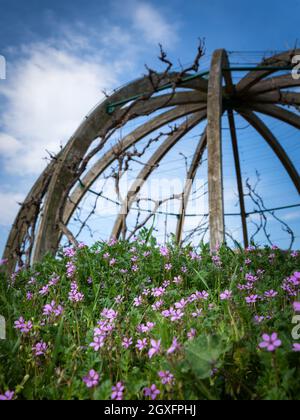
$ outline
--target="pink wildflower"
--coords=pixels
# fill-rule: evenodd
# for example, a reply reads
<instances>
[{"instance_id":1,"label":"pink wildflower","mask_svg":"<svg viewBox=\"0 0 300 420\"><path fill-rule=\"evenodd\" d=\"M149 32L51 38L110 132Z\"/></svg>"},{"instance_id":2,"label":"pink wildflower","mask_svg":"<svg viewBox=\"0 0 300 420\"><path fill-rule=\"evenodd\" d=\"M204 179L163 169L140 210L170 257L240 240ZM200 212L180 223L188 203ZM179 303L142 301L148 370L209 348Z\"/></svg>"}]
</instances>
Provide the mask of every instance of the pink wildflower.
<instances>
[{"instance_id":1,"label":"pink wildflower","mask_svg":"<svg viewBox=\"0 0 300 420\"><path fill-rule=\"evenodd\" d=\"M32 347L32 351L33 351L36 357L43 356L44 356L48 349L48 347L46 343L42 341L36 344L36 345Z\"/></svg>"},{"instance_id":2,"label":"pink wildflower","mask_svg":"<svg viewBox=\"0 0 300 420\"><path fill-rule=\"evenodd\" d=\"M100 377L99 378L99 374L93 369L91 370L90 370L87 376L86 376L82 379L84 383L85 383L88 388L96 388L94 387L98 386Z\"/></svg>"},{"instance_id":3,"label":"pink wildflower","mask_svg":"<svg viewBox=\"0 0 300 420\"><path fill-rule=\"evenodd\" d=\"M155 400L160 393L160 392L157 388L155 384L154 384L149 388L145 388L144 391L144 395L145 397L149 397L151 400Z\"/></svg>"},{"instance_id":4,"label":"pink wildflower","mask_svg":"<svg viewBox=\"0 0 300 420\"><path fill-rule=\"evenodd\" d=\"M143 351L147 346L148 344L147 339L144 339L140 340L140 338L137 342L136 347L139 351Z\"/></svg>"},{"instance_id":5,"label":"pink wildflower","mask_svg":"<svg viewBox=\"0 0 300 420\"><path fill-rule=\"evenodd\" d=\"M262 338L263 340L259 345L260 348L263 349L267 349L267 351L272 352L273 352L282 345L281 339L280 341L277 333L273 333L272 335L263 334Z\"/></svg>"},{"instance_id":6,"label":"pink wildflower","mask_svg":"<svg viewBox=\"0 0 300 420\"><path fill-rule=\"evenodd\" d=\"M168 356L169 354L173 354L175 352L180 349L180 344L178 342L177 338L175 337L174 336L173 341L171 346L167 351Z\"/></svg>"},{"instance_id":7,"label":"pink wildflower","mask_svg":"<svg viewBox=\"0 0 300 420\"><path fill-rule=\"evenodd\" d=\"M224 292L220 294L220 299L224 301L225 300L230 300L232 297L232 291L226 290Z\"/></svg>"},{"instance_id":8,"label":"pink wildflower","mask_svg":"<svg viewBox=\"0 0 300 420\"><path fill-rule=\"evenodd\" d=\"M126 349L128 349L133 343L133 339L131 337L129 338L125 337L122 342L122 346Z\"/></svg>"},{"instance_id":9,"label":"pink wildflower","mask_svg":"<svg viewBox=\"0 0 300 420\"><path fill-rule=\"evenodd\" d=\"M174 375L172 374L168 371L160 371L158 374L158 375L161 379L161 383L164 385L173 385L175 381L174 380Z\"/></svg>"},{"instance_id":10,"label":"pink wildflower","mask_svg":"<svg viewBox=\"0 0 300 420\"><path fill-rule=\"evenodd\" d=\"M112 387L112 392L111 399L114 400L119 401L123 400L123 395L125 387L124 386L122 382L118 382L115 386Z\"/></svg>"},{"instance_id":11,"label":"pink wildflower","mask_svg":"<svg viewBox=\"0 0 300 420\"><path fill-rule=\"evenodd\" d=\"M5 395L0 395L0 401L9 401L13 400L15 393L12 391L7 391L3 394Z\"/></svg>"},{"instance_id":12,"label":"pink wildflower","mask_svg":"<svg viewBox=\"0 0 300 420\"><path fill-rule=\"evenodd\" d=\"M148 355L150 359L155 355L160 352L161 340L156 341L153 339L151 339L151 347L148 353Z\"/></svg>"}]
</instances>

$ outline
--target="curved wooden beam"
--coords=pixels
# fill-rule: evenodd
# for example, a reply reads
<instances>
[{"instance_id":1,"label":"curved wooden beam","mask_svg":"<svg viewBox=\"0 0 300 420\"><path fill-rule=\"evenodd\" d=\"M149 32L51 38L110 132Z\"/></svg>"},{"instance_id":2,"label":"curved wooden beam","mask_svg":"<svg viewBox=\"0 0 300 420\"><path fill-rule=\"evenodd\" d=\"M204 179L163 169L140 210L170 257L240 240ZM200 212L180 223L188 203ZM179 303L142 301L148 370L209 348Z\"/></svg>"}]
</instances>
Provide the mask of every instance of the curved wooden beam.
<instances>
[{"instance_id":1,"label":"curved wooden beam","mask_svg":"<svg viewBox=\"0 0 300 420\"><path fill-rule=\"evenodd\" d=\"M128 192L127 196L113 228L111 238L119 238L128 213L131 207L142 187L159 163L169 151L170 149L174 147L181 138L204 119L206 118L206 111L201 111L196 115L191 117L172 134L164 142L156 151L141 171Z\"/></svg>"},{"instance_id":2,"label":"curved wooden beam","mask_svg":"<svg viewBox=\"0 0 300 420\"><path fill-rule=\"evenodd\" d=\"M267 77L271 74L277 71L273 69L271 70L254 70L248 73L237 85L237 90L239 94L243 94L246 92L263 79ZM300 49L294 49L274 56L265 60L257 66L259 67L264 66L278 66L278 67L292 64L292 59L294 55L300 54Z\"/></svg>"},{"instance_id":3,"label":"curved wooden beam","mask_svg":"<svg viewBox=\"0 0 300 420\"><path fill-rule=\"evenodd\" d=\"M182 87L187 88L194 89L201 92L207 93L208 89L208 80L207 80L202 77L196 77L198 78L194 78L189 81L185 82L182 86Z\"/></svg>"},{"instance_id":4,"label":"curved wooden beam","mask_svg":"<svg viewBox=\"0 0 300 420\"><path fill-rule=\"evenodd\" d=\"M270 78L261 82L257 84L247 91L247 98L251 98L251 96L274 91L282 89L285 89L295 87L299 87L300 85L300 81L299 79L297 80L292 77L292 73L288 75L283 75L272 78ZM238 95L241 96L241 92L238 92Z\"/></svg>"},{"instance_id":5,"label":"curved wooden beam","mask_svg":"<svg viewBox=\"0 0 300 420\"><path fill-rule=\"evenodd\" d=\"M176 234L176 239L178 244L181 243L184 224L186 212L187 207L192 188L196 175L198 169L202 159L205 149L207 145L207 127L201 137L196 150L194 154L192 162L188 172L183 194L183 197L181 203L180 211L180 215L177 223Z\"/></svg>"},{"instance_id":6,"label":"curved wooden beam","mask_svg":"<svg viewBox=\"0 0 300 420\"><path fill-rule=\"evenodd\" d=\"M111 118L107 113L107 108L110 103L114 103L134 95L144 94L145 92L154 90L148 77L145 77L122 88L93 110L93 111L81 125L70 140L63 150L61 159L59 163L56 167L51 179L44 205L43 212L37 234L33 261L39 261L47 253L55 254L58 247L60 235L59 219L61 210L65 205L69 193L77 179L77 172L81 162L92 142L97 138L102 127L107 125ZM170 76L167 80L161 80L159 85L163 85L170 81Z\"/></svg>"},{"instance_id":7,"label":"curved wooden beam","mask_svg":"<svg viewBox=\"0 0 300 420\"><path fill-rule=\"evenodd\" d=\"M200 104L196 105L182 106L159 115L138 128L129 134L121 141L122 145L122 150L125 151L152 132L171 122L205 108L207 107ZM101 174L116 160L115 150L111 149L95 163L72 193L70 198L66 204L64 211L64 224L68 224L75 210L88 190Z\"/></svg>"},{"instance_id":8,"label":"curved wooden beam","mask_svg":"<svg viewBox=\"0 0 300 420\"><path fill-rule=\"evenodd\" d=\"M294 92L284 92L276 90L276 91L260 94L252 98L254 102L260 103L277 104L285 105L290 106L300 106L300 93Z\"/></svg>"},{"instance_id":9,"label":"curved wooden beam","mask_svg":"<svg viewBox=\"0 0 300 420\"><path fill-rule=\"evenodd\" d=\"M290 159L284 149L274 135L259 117L255 115L252 111L248 110L238 111L245 120L252 125L255 129L266 141L281 162L286 171L290 177L295 187L300 195L300 177L298 172Z\"/></svg>"},{"instance_id":10,"label":"curved wooden beam","mask_svg":"<svg viewBox=\"0 0 300 420\"><path fill-rule=\"evenodd\" d=\"M24 240L30 225L35 228L39 216L42 200L47 191L48 186L50 182L52 173L57 162L60 159L61 153L59 153L54 160L51 161L43 171L34 184L21 206L10 231L10 233L5 246L3 255L3 259L8 260L6 267L9 274L13 273L18 263L18 259L21 257L21 246Z\"/></svg>"},{"instance_id":11,"label":"curved wooden beam","mask_svg":"<svg viewBox=\"0 0 300 420\"><path fill-rule=\"evenodd\" d=\"M226 54L225 50L217 50L213 55L212 60L208 90L207 117L208 121L207 130L208 168L209 213L210 235L210 245L212 250L223 243L225 239L224 206L223 187L222 153L221 136L221 127L223 111L223 95L222 82L223 78L222 69L226 61Z\"/></svg>"},{"instance_id":12,"label":"curved wooden beam","mask_svg":"<svg viewBox=\"0 0 300 420\"><path fill-rule=\"evenodd\" d=\"M127 122L135 118L151 114L153 110L157 111L166 108L183 105L188 105L197 104L201 103L206 104L207 100L207 94L202 92L194 91L185 91L183 92L178 92L165 94L154 97L149 99L141 100L135 103L134 106L128 105L119 109L115 110L112 116L107 125L103 126L99 134L100 137L113 128L116 121L122 121L125 116Z\"/></svg>"},{"instance_id":13,"label":"curved wooden beam","mask_svg":"<svg viewBox=\"0 0 300 420\"><path fill-rule=\"evenodd\" d=\"M255 111L272 117L282 121L295 127L296 128L300 129L300 116L294 113L280 107L279 106L263 104L251 103L251 108Z\"/></svg>"}]
</instances>

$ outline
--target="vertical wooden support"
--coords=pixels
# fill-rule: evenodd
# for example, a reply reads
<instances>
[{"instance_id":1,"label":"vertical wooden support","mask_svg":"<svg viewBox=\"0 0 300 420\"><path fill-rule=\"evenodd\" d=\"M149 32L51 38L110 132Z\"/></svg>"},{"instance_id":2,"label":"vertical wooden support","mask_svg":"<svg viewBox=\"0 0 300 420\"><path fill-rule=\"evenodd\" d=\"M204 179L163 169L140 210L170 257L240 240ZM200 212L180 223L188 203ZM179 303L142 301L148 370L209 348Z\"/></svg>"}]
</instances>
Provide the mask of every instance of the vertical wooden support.
<instances>
[{"instance_id":1,"label":"vertical wooden support","mask_svg":"<svg viewBox=\"0 0 300 420\"><path fill-rule=\"evenodd\" d=\"M181 203L179 219L178 219L176 231L176 239L178 244L181 244L183 230L185 219L186 214L186 210L188 203L193 184L196 176L197 170L201 162L207 143L207 131L205 128L205 131L201 137L199 142L190 167L188 172L182 199Z\"/></svg>"},{"instance_id":2,"label":"vertical wooden support","mask_svg":"<svg viewBox=\"0 0 300 420\"><path fill-rule=\"evenodd\" d=\"M247 216L245 207L245 203L243 186L241 169L239 153L238 146L238 142L236 132L235 122L233 112L230 108L228 111L228 117L232 143L234 159L236 172L238 192L239 196L239 200L243 233L244 245L246 249L249 245L248 233L247 226Z\"/></svg>"},{"instance_id":3,"label":"vertical wooden support","mask_svg":"<svg viewBox=\"0 0 300 420\"><path fill-rule=\"evenodd\" d=\"M223 64L226 59L226 54L225 50L219 49L213 54L208 89L208 97L207 112L208 116L207 135L208 161L208 181L209 203L210 242L211 250L222 244L225 240L224 206L223 189L222 151L221 136L221 127L223 110L222 91L222 82L223 78L222 71Z\"/></svg>"}]
</instances>

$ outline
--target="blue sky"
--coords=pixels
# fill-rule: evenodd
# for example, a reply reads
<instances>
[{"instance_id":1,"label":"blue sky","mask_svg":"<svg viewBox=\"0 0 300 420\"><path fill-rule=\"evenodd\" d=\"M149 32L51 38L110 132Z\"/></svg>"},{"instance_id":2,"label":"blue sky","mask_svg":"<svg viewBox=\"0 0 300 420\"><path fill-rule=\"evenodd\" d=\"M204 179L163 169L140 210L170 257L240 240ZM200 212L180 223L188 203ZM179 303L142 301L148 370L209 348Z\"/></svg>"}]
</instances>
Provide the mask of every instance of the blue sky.
<instances>
[{"instance_id":1,"label":"blue sky","mask_svg":"<svg viewBox=\"0 0 300 420\"><path fill-rule=\"evenodd\" d=\"M0 0L0 54L5 56L7 61L7 79L0 82L0 244L2 250L11 223L17 210L17 202L22 200L45 163L46 150L55 151L68 139L86 113L101 100L103 88L110 90L143 74L145 62L154 67L157 63L157 43L162 42L175 62L190 63L194 56L198 38L206 37L207 57L202 61L205 68L212 50L222 47L232 51L282 50L294 47L298 34L300 3L296 0L277 2L266 0L254 0L250 3L233 0L173 0L147 1L125 0L91 1L72 0L32 1ZM299 203L299 198L278 164L257 136L253 133L240 130L243 176L253 176L255 169L259 169L263 175L262 189L266 196L266 203L270 206ZM287 148L295 164L299 169L300 161L296 130L278 125L270 120L270 125ZM225 184L233 189L232 163L229 149L225 144L223 153L227 158L224 166ZM282 214L298 233L300 215L297 209ZM284 235L274 224L275 238L280 245L285 246ZM258 56L251 53L243 55L235 54L234 59L239 60L244 59L255 60ZM234 209L234 201L231 197L227 204L228 210ZM236 222L235 231L239 229Z\"/></svg>"}]
</instances>

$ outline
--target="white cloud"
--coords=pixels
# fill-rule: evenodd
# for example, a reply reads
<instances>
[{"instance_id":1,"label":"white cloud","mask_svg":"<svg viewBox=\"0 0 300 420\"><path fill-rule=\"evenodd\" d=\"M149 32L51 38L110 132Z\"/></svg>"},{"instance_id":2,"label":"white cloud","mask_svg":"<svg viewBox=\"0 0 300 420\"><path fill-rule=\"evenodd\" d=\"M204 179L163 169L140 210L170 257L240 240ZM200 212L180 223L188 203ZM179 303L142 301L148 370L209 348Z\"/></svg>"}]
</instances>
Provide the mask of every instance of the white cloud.
<instances>
[{"instance_id":1,"label":"white cloud","mask_svg":"<svg viewBox=\"0 0 300 420\"><path fill-rule=\"evenodd\" d=\"M148 52L149 44L161 42L167 46L173 45L177 38L175 26L150 5L139 2L128 26L120 27L113 22L103 20L101 28L89 28L81 23L75 23L71 26L55 26L56 36L39 42L7 48L7 52L16 59L10 63L10 72L6 81L0 84L1 111L0 116L0 159L4 176L2 183L2 190L5 184L5 191L0 192L1 217L0 226L11 224L18 209L18 202L25 200L24 190L29 189L33 178L39 174L45 165L46 150L56 152L71 136L87 113L103 98L103 90L110 90L140 74L144 60L143 54ZM13 180L10 184L9 177L13 173ZM12 192L4 192L10 188Z\"/></svg>"},{"instance_id":2,"label":"white cloud","mask_svg":"<svg viewBox=\"0 0 300 420\"><path fill-rule=\"evenodd\" d=\"M7 172L22 175L37 175L45 165L43 159L47 154L45 149L56 152L61 144L66 142L92 107L96 105L103 97L102 90L110 90L124 83L124 75L128 73L128 80L138 73L136 66L147 48L145 42L161 42L169 44L177 38L173 28L159 12L146 3L138 3L134 9L134 21L126 28L104 21L102 30L86 27L78 21L72 27L66 26L57 28L57 37L9 50L18 57L11 66L9 77L0 87L0 95L4 100L5 107L0 116L0 156L4 161L4 168ZM142 33L140 37L135 36L138 32Z\"/></svg>"},{"instance_id":3,"label":"white cloud","mask_svg":"<svg viewBox=\"0 0 300 420\"><path fill-rule=\"evenodd\" d=\"M6 134L1 134L0 132L0 155L3 157L7 157L9 158L16 155L16 154L22 147L22 146L21 142L14 138Z\"/></svg>"},{"instance_id":4,"label":"white cloud","mask_svg":"<svg viewBox=\"0 0 300 420\"><path fill-rule=\"evenodd\" d=\"M30 46L25 57L19 60L16 64L9 82L0 91L6 99L6 107L1 117L1 124L4 128L0 138L0 154L6 158L4 164L6 171L21 174L38 174L44 165L42 158L46 155L45 150L57 151L61 143L66 141L72 134L88 111L103 97L102 90L111 87L117 83L116 74L105 65L93 61L92 59L82 60L67 50L59 50L46 44L39 44Z\"/></svg>"},{"instance_id":5,"label":"white cloud","mask_svg":"<svg viewBox=\"0 0 300 420\"><path fill-rule=\"evenodd\" d=\"M140 31L148 42L155 44L162 43L165 47L169 47L173 45L177 42L178 38L176 29L176 25L174 22L170 23L164 15L159 11L151 5L147 3L143 2L137 2L133 9L133 13L134 25L136 29Z\"/></svg>"}]
</instances>

